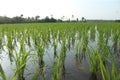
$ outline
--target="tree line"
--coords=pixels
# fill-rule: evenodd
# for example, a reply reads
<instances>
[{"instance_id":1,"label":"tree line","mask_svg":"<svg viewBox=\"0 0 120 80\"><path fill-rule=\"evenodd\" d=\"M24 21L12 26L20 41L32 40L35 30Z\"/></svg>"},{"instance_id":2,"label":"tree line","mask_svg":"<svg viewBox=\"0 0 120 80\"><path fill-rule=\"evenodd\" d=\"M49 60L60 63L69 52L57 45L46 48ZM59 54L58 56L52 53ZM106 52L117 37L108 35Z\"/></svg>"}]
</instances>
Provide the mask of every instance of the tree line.
<instances>
[{"instance_id":1,"label":"tree line","mask_svg":"<svg viewBox=\"0 0 120 80\"><path fill-rule=\"evenodd\" d=\"M78 22L79 21L86 22L86 20L83 16L80 21L78 18L77 18L73 20L70 20L70 17L68 20L64 20L65 16L64 16L60 19L55 19L52 14L51 17L46 16L46 17L42 19L41 20L39 15L38 17L38 15L34 17L30 17L24 18L22 13L20 16L16 16L11 18L6 16L0 16L0 24L4 24L15 23L34 23L47 22ZM74 18L74 15L72 15L72 18Z\"/></svg>"},{"instance_id":2,"label":"tree line","mask_svg":"<svg viewBox=\"0 0 120 80\"><path fill-rule=\"evenodd\" d=\"M24 18L23 15L19 15L21 16L16 16L11 18L6 16L0 16L0 24L14 23L32 23L45 22L54 22L63 21L59 19L58 20L52 17L50 19L47 15L44 19L39 19L39 16L31 17Z\"/></svg>"}]
</instances>

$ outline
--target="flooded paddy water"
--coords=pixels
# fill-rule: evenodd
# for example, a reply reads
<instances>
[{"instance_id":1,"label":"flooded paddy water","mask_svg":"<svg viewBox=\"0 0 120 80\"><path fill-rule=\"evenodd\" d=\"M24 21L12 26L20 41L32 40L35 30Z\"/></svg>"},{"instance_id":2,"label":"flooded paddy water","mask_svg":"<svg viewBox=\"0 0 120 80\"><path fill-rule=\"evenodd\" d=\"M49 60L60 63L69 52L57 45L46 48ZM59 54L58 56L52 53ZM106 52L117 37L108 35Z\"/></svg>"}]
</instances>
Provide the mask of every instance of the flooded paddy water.
<instances>
[{"instance_id":1,"label":"flooded paddy water","mask_svg":"<svg viewBox=\"0 0 120 80\"><path fill-rule=\"evenodd\" d=\"M12 39L8 39L8 35L4 34L1 38L0 58L0 64L4 73L0 72L6 76L6 80L103 80L103 75L106 79L105 80L109 78L104 75L105 72L105 75L108 69L109 74L108 76L112 75L113 66L115 66L114 68L117 72L118 78L116 79L119 79L120 73L120 41L118 37L117 42L116 44L113 40L114 36L112 32L106 38L104 33L102 34L97 30L97 26L94 28L95 32L94 38L90 38L93 36L91 36L92 30L87 30L79 39L79 31L75 31L74 36L63 36L63 39L59 39L59 31L54 36L52 33L48 34L50 36L40 35L38 36L36 35L39 40L37 40L34 34L35 39L31 36L26 36L24 37L22 33L21 33ZM114 57L115 65L113 65L111 58ZM44 37L49 37L49 40L44 39ZM0 75L0 80L4 77ZM11 45L9 45L10 40L11 41ZM104 69L105 67L106 71L104 71L103 67ZM104 54L104 56L100 55ZM94 61L98 60L98 62ZM103 52L101 51L106 50ZM107 41L106 43L104 42Z\"/></svg>"}]
</instances>

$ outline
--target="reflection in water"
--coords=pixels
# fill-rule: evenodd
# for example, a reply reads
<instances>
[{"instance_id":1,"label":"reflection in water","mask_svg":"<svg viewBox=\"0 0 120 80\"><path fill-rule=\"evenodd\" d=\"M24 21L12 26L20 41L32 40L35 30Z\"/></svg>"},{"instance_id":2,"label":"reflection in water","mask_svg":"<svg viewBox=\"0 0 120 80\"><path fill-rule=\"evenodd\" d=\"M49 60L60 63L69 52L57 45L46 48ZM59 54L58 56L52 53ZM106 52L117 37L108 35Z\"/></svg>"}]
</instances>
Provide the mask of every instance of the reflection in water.
<instances>
[{"instance_id":1,"label":"reflection in water","mask_svg":"<svg viewBox=\"0 0 120 80\"><path fill-rule=\"evenodd\" d=\"M54 58L57 58L57 54L56 45L54 48Z\"/></svg>"},{"instance_id":2,"label":"reflection in water","mask_svg":"<svg viewBox=\"0 0 120 80\"><path fill-rule=\"evenodd\" d=\"M42 80L45 80L46 76L45 78L45 65L43 59L41 59L41 61L39 63L40 72L42 77Z\"/></svg>"},{"instance_id":3,"label":"reflection in water","mask_svg":"<svg viewBox=\"0 0 120 80\"><path fill-rule=\"evenodd\" d=\"M83 50L82 48L81 59L85 59L86 55L85 57L86 52L86 48L84 46Z\"/></svg>"},{"instance_id":4,"label":"reflection in water","mask_svg":"<svg viewBox=\"0 0 120 80\"><path fill-rule=\"evenodd\" d=\"M76 56L75 57L76 66L80 71L80 66L83 62L83 60L87 60L86 57L85 53L86 55L86 50L87 49L83 48L81 53L80 53ZM84 61L84 63L85 63L85 62Z\"/></svg>"},{"instance_id":5,"label":"reflection in water","mask_svg":"<svg viewBox=\"0 0 120 80\"><path fill-rule=\"evenodd\" d=\"M65 80L66 76L65 64L66 63L63 63L61 69L62 67L62 72L61 79L64 80Z\"/></svg>"},{"instance_id":6,"label":"reflection in water","mask_svg":"<svg viewBox=\"0 0 120 80\"><path fill-rule=\"evenodd\" d=\"M93 73L92 72L89 78L89 80L98 80L97 77L97 75Z\"/></svg>"},{"instance_id":7,"label":"reflection in water","mask_svg":"<svg viewBox=\"0 0 120 80\"><path fill-rule=\"evenodd\" d=\"M62 68L61 66L62 70L61 68L62 76L61 74L62 80L65 80L65 74L66 72L65 67L65 63L66 53L66 49L67 49L65 45L66 42L64 40L62 48L61 52L62 50L61 54L62 58L60 59L62 60L61 64Z\"/></svg>"},{"instance_id":8,"label":"reflection in water","mask_svg":"<svg viewBox=\"0 0 120 80\"><path fill-rule=\"evenodd\" d=\"M25 77L23 75L19 74L18 76L18 80L25 80Z\"/></svg>"},{"instance_id":9,"label":"reflection in water","mask_svg":"<svg viewBox=\"0 0 120 80\"><path fill-rule=\"evenodd\" d=\"M83 59L79 56L76 56L76 65L79 70L79 67Z\"/></svg>"},{"instance_id":10,"label":"reflection in water","mask_svg":"<svg viewBox=\"0 0 120 80\"><path fill-rule=\"evenodd\" d=\"M31 39L30 41L30 36L28 35L27 39L27 43L30 48L31 46L31 41L30 43Z\"/></svg>"}]
</instances>

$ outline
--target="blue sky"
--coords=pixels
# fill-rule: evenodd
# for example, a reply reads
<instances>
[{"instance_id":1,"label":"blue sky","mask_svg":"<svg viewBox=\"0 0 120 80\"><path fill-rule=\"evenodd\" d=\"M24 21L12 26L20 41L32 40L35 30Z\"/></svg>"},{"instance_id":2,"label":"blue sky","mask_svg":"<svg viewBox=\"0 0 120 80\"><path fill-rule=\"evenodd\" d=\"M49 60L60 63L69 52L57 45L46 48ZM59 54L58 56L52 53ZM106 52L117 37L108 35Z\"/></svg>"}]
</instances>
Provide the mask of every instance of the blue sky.
<instances>
[{"instance_id":1,"label":"blue sky","mask_svg":"<svg viewBox=\"0 0 120 80\"><path fill-rule=\"evenodd\" d=\"M114 19L120 19L120 0L0 0L0 16L10 16L8 17L19 16L21 14L23 14L25 18L26 17L30 16L30 17L38 15L40 15L40 18L42 18L46 16L50 16L51 14L56 18L61 18L63 15L67 19L72 17L73 14L75 19L76 18L79 17L77 18L81 19L81 17L85 17L87 19Z\"/></svg>"}]
</instances>

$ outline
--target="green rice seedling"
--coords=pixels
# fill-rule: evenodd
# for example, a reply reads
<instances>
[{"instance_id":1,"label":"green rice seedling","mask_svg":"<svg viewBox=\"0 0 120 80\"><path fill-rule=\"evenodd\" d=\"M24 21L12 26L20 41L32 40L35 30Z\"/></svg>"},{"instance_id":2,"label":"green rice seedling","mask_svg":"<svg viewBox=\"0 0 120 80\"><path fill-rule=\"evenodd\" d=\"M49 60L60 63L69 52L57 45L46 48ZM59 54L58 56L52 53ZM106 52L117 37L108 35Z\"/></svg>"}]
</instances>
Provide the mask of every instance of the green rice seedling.
<instances>
[{"instance_id":1,"label":"green rice seedling","mask_svg":"<svg viewBox=\"0 0 120 80\"><path fill-rule=\"evenodd\" d=\"M16 31L14 29L11 33L12 38L11 36L12 40L12 49L13 51L16 45L17 47L17 37L18 35Z\"/></svg>"},{"instance_id":2,"label":"green rice seedling","mask_svg":"<svg viewBox=\"0 0 120 80\"><path fill-rule=\"evenodd\" d=\"M76 50L76 55L75 53L76 57L79 57L80 53L80 42L78 41L77 40L75 48Z\"/></svg>"},{"instance_id":3,"label":"green rice seedling","mask_svg":"<svg viewBox=\"0 0 120 80\"><path fill-rule=\"evenodd\" d=\"M72 46L74 46L75 42L75 34L73 30L71 33L71 37L72 41L71 39L72 43Z\"/></svg>"},{"instance_id":4,"label":"green rice seedling","mask_svg":"<svg viewBox=\"0 0 120 80\"><path fill-rule=\"evenodd\" d=\"M7 45L9 53L8 52L11 63L13 61L12 58L13 57L12 53L13 49L12 40L13 40L11 34L12 33L7 33L7 39L8 41Z\"/></svg>"},{"instance_id":5,"label":"green rice seedling","mask_svg":"<svg viewBox=\"0 0 120 80\"><path fill-rule=\"evenodd\" d=\"M60 76L59 71L58 64L56 60L54 60L53 69L53 73L52 80L60 80Z\"/></svg>"},{"instance_id":6,"label":"green rice seedling","mask_svg":"<svg viewBox=\"0 0 120 80\"><path fill-rule=\"evenodd\" d=\"M53 43L54 49L54 58L57 58L57 44L58 44L56 39L55 38Z\"/></svg>"},{"instance_id":7,"label":"green rice seedling","mask_svg":"<svg viewBox=\"0 0 120 80\"><path fill-rule=\"evenodd\" d=\"M62 48L58 58L58 63L60 70L60 76L65 76L65 64L66 52L67 48L66 50L66 42L64 38L62 45Z\"/></svg>"},{"instance_id":8,"label":"green rice seedling","mask_svg":"<svg viewBox=\"0 0 120 80\"><path fill-rule=\"evenodd\" d=\"M53 43L54 49L54 58L53 69L53 73L52 80L60 80L60 77L58 63L59 65L58 61L57 50L56 52L57 46L57 41L55 39Z\"/></svg>"},{"instance_id":9,"label":"green rice seedling","mask_svg":"<svg viewBox=\"0 0 120 80\"><path fill-rule=\"evenodd\" d=\"M41 69L39 68L37 69L36 70L36 71L34 75L33 75L31 80L38 80L39 73L41 72ZM46 78L46 77L45 73L42 73L42 79L43 80L47 79ZM45 72L46 68L44 67L43 66L42 72ZM41 75L41 74L40 74L40 75Z\"/></svg>"},{"instance_id":10,"label":"green rice seedling","mask_svg":"<svg viewBox=\"0 0 120 80\"><path fill-rule=\"evenodd\" d=\"M108 46L109 38L111 35L111 31L112 30L108 31L106 29L104 37L105 39L105 44L107 44Z\"/></svg>"},{"instance_id":11,"label":"green rice seedling","mask_svg":"<svg viewBox=\"0 0 120 80\"><path fill-rule=\"evenodd\" d=\"M79 41L81 40L78 32L77 32L76 45L75 46L76 54L75 54L77 59L77 57L80 57L80 51L81 47L80 47L82 43Z\"/></svg>"},{"instance_id":12,"label":"green rice seedling","mask_svg":"<svg viewBox=\"0 0 120 80\"><path fill-rule=\"evenodd\" d=\"M38 44L38 39L36 39L40 37L35 37L34 40L35 46L39 45Z\"/></svg>"},{"instance_id":13,"label":"green rice seedling","mask_svg":"<svg viewBox=\"0 0 120 80\"><path fill-rule=\"evenodd\" d=\"M105 32L102 31L97 32L99 33L97 45L98 45L98 48L100 51L104 43L103 33Z\"/></svg>"},{"instance_id":14,"label":"green rice seedling","mask_svg":"<svg viewBox=\"0 0 120 80\"><path fill-rule=\"evenodd\" d=\"M37 47L35 48L37 48L37 52L39 64L40 65L42 66L44 64L43 59L44 51L43 42L41 41Z\"/></svg>"},{"instance_id":15,"label":"green rice seedling","mask_svg":"<svg viewBox=\"0 0 120 80\"><path fill-rule=\"evenodd\" d=\"M2 68L1 64L0 63L0 75L2 78L2 80L7 80L5 73Z\"/></svg>"},{"instance_id":16,"label":"green rice seedling","mask_svg":"<svg viewBox=\"0 0 120 80\"><path fill-rule=\"evenodd\" d=\"M71 39L69 35L68 40L68 48L70 52L71 46Z\"/></svg>"},{"instance_id":17,"label":"green rice seedling","mask_svg":"<svg viewBox=\"0 0 120 80\"><path fill-rule=\"evenodd\" d=\"M76 50L76 55L75 53L76 59L76 66L79 68L77 69L81 68L79 66L81 63L83 59L83 56L79 53L81 53L80 49L80 45L81 45L80 41L77 41L76 44L75 48Z\"/></svg>"},{"instance_id":18,"label":"green rice seedling","mask_svg":"<svg viewBox=\"0 0 120 80\"><path fill-rule=\"evenodd\" d=\"M64 39L63 41L62 48L57 60L55 57L54 60L55 58L53 68L53 73L52 80L60 80L60 78L64 73L65 75L65 65L64 65L66 54L66 48L65 43L66 43Z\"/></svg>"},{"instance_id":19,"label":"green rice seedling","mask_svg":"<svg viewBox=\"0 0 120 80\"><path fill-rule=\"evenodd\" d=\"M45 68L43 59L44 53L44 43L41 38L42 38L40 34L39 34L35 36L34 36L36 32L35 32L33 36L32 34L33 40L35 43L35 49L37 52L37 57L38 65L38 69L36 69L36 71L32 78L32 80L37 80L39 75L43 75L42 76L42 80L45 80L45 76L44 71L45 73ZM40 73L41 73L42 74L40 74Z\"/></svg>"},{"instance_id":20,"label":"green rice seedling","mask_svg":"<svg viewBox=\"0 0 120 80\"><path fill-rule=\"evenodd\" d=\"M65 46L66 42L64 39L63 42L61 52L60 54L61 58L61 72L62 76L65 76L65 64L66 52L67 48L66 50L66 44Z\"/></svg>"},{"instance_id":21,"label":"green rice seedling","mask_svg":"<svg viewBox=\"0 0 120 80\"><path fill-rule=\"evenodd\" d=\"M112 58L112 69L111 73L112 77L111 76L112 80L118 80L117 71L115 61L113 57Z\"/></svg>"},{"instance_id":22,"label":"green rice seedling","mask_svg":"<svg viewBox=\"0 0 120 80\"><path fill-rule=\"evenodd\" d=\"M41 70L42 68L43 70L44 64L43 58L44 52L43 42L41 41L37 47L38 62Z\"/></svg>"},{"instance_id":23,"label":"green rice seedling","mask_svg":"<svg viewBox=\"0 0 120 80\"><path fill-rule=\"evenodd\" d=\"M111 75L110 79L111 77L111 80L120 80L120 74L118 70L117 69L115 62L115 59L112 55L112 61L111 59L112 64Z\"/></svg>"},{"instance_id":24,"label":"green rice seedling","mask_svg":"<svg viewBox=\"0 0 120 80\"><path fill-rule=\"evenodd\" d=\"M83 35L81 47L82 52L81 53L82 58L85 58L86 49L88 44L88 35L86 29L84 32L83 30Z\"/></svg>"},{"instance_id":25,"label":"green rice seedling","mask_svg":"<svg viewBox=\"0 0 120 80\"><path fill-rule=\"evenodd\" d=\"M95 41L95 27L92 27L91 25L90 30L90 40Z\"/></svg>"},{"instance_id":26,"label":"green rice seedling","mask_svg":"<svg viewBox=\"0 0 120 80\"><path fill-rule=\"evenodd\" d=\"M96 75L96 80L97 78L97 74L99 70L99 60L98 55L99 55L97 50L95 48L93 51L87 48L87 52L89 56L90 61L89 59L90 66L90 70L95 77Z\"/></svg>"},{"instance_id":27,"label":"green rice seedling","mask_svg":"<svg viewBox=\"0 0 120 80\"><path fill-rule=\"evenodd\" d=\"M112 54L112 53L109 46L108 45L104 45L104 43L101 49L102 50L101 55L101 56L104 66L107 66L107 63L109 63L110 59L109 59Z\"/></svg>"},{"instance_id":28,"label":"green rice seedling","mask_svg":"<svg viewBox=\"0 0 120 80\"><path fill-rule=\"evenodd\" d=\"M32 46L30 40L31 40L30 37L30 32L27 32L28 35L27 38L28 41L27 42L30 48Z\"/></svg>"},{"instance_id":29,"label":"green rice seedling","mask_svg":"<svg viewBox=\"0 0 120 80\"><path fill-rule=\"evenodd\" d=\"M104 36L102 30L99 35L98 47L100 55L102 56L102 60L105 67L106 65L109 61L109 56L113 54L112 53L108 44L108 42L106 42L105 35ZM102 33L101 34L101 32L102 32Z\"/></svg>"},{"instance_id":30,"label":"green rice seedling","mask_svg":"<svg viewBox=\"0 0 120 80\"><path fill-rule=\"evenodd\" d=\"M100 55L98 55L98 56L100 63L100 69L102 77L103 80L110 80L110 73L107 66L105 66Z\"/></svg>"},{"instance_id":31,"label":"green rice seedling","mask_svg":"<svg viewBox=\"0 0 120 80\"><path fill-rule=\"evenodd\" d=\"M113 33L113 39L114 45L113 43L114 52L117 52L117 48L119 47L117 47L119 39L119 33L120 33L117 29L117 31Z\"/></svg>"},{"instance_id":32,"label":"green rice seedling","mask_svg":"<svg viewBox=\"0 0 120 80\"><path fill-rule=\"evenodd\" d=\"M59 30L58 32L58 40L60 44L61 42L61 34Z\"/></svg>"},{"instance_id":33,"label":"green rice seedling","mask_svg":"<svg viewBox=\"0 0 120 80\"><path fill-rule=\"evenodd\" d=\"M46 76L45 78L46 75L44 74L45 70L45 67L43 59L44 53L44 43L42 39L40 38L42 38L39 34L36 39L37 43L35 46L36 47L38 60L39 67L33 77L34 80L36 78L37 79L39 75L40 72L42 76L42 80L45 80Z\"/></svg>"},{"instance_id":34,"label":"green rice seedling","mask_svg":"<svg viewBox=\"0 0 120 80\"><path fill-rule=\"evenodd\" d=\"M54 57L53 70L52 80L60 80L60 69L59 68L60 62L58 62L58 58L56 57Z\"/></svg>"},{"instance_id":35,"label":"green rice seedling","mask_svg":"<svg viewBox=\"0 0 120 80\"><path fill-rule=\"evenodd\" d=\"M37 70L36 68L36 71L31 80L37 80L39 75L40 69L39 67Z\"/></svg>"},{"instance_id":36,"label":"green rice seedling","mask_svg":"<svg viewBox=\"0 0 120 80\"><path fill-rule=\"evenodd\" d=\"M13 80L17 80L15 79L20 80L25 80L24 76L25 66L26 68L27 57L29 56L30 52L26 52L25 47L24 41L24 37L22 35L20 42L20 48L21 46L19 54L15 49L15 52L13 56L16 64L15 74L14 75Z\"/></svg>"}]
</instances>

